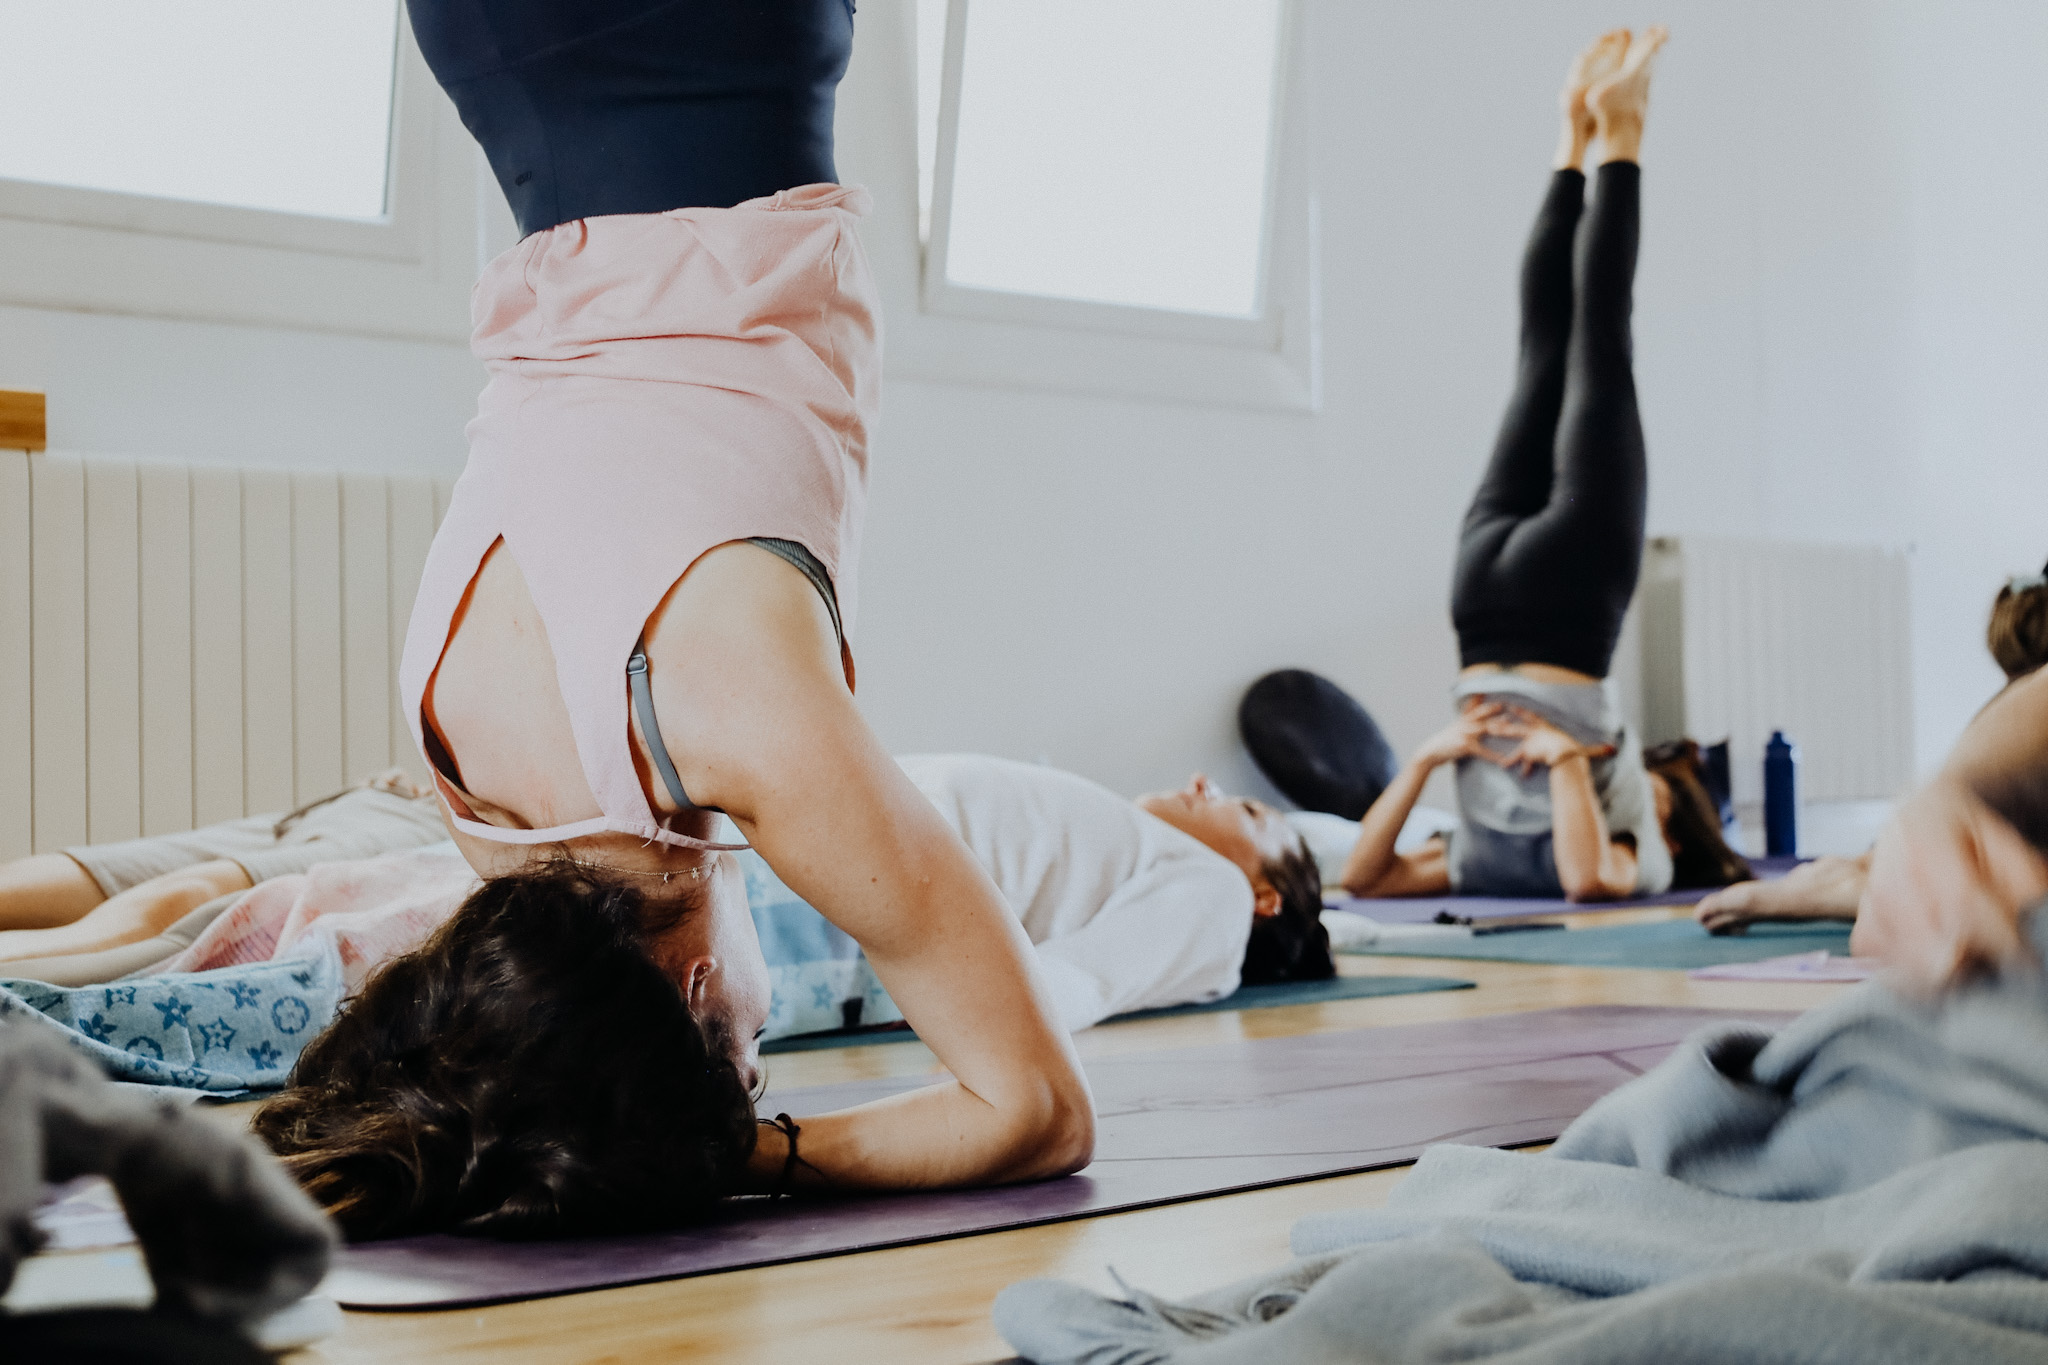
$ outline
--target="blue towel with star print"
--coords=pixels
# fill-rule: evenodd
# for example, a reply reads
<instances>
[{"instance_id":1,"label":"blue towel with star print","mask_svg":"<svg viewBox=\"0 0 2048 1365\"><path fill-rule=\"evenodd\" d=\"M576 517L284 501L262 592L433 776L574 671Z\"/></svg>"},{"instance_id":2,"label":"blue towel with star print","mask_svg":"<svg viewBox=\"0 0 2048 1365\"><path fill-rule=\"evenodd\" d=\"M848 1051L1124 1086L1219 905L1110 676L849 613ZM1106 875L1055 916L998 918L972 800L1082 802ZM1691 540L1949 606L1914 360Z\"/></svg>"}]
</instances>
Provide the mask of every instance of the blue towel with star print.
<instances>
[{"instance_id":1,"label":"blue towel with star print","mask_svg":"<svg viewBox=\"0 0 2048 1365\"><path fill-rule=\"evenodd\" d=\"M789 889L759 855L750 849L737 855L745 877L749 906L770 974L772 1003L763 1041L796 1035L901 1021L903 1016L874 973L857 942Z\"/></svg>"},{"instance_id":2,"label":"blue towel with star print","mask_svg":"<svg viewBox=\"0 0 2048 1365\"><path fill-rule=\"evenodd\" d=\"M49 1031L94 1057L114 1079L224 1093L281 1087L304 1045L334 1018L345 989L339 954L331 942L318 941L309 955L295 960L246 964L204 972L135 978L110 984L68 988L28 980L0 979L0 1015Z\"/></svg>"},{"instance_id":3,"label":"blue towel with star print","mask_svg":"<svg viewBox=\"0 0 2048 1365\"><path fill-rule=\"evenodd\" d=\"M305 940L305 954L292 960L241 964L195 973L132 977L112 984L67 988L26 980L0 979L0 1016L15 1016L52 1031L91 1055L116 1079L224 1094L281 1087L305 1045L334 1019L346 991L341 966L333 941L315 935ZM855 942L784 885L757 853L739 854L753 916L771 976L773 1003L765 1039L898 1021L902 1018Z\"/></svg>"}]
</instances>

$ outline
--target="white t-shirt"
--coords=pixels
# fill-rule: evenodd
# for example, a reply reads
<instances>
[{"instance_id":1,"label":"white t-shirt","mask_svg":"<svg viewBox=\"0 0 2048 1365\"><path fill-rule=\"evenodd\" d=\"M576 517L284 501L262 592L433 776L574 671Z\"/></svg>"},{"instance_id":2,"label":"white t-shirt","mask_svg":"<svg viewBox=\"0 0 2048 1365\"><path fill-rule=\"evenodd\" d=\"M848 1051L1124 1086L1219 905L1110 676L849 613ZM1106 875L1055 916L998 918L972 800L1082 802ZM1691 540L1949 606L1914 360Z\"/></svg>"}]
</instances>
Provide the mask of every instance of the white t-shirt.
<instances>
[{"instance_id":1,"label":"white t-shirt","mask_svg":"<svg viewBox=\"0 0 2048 1365\"><path fill-rule=\"evenodd\" d=\"M1216 999L1235 991L1252 918L1253 894L1247 878L1232 862L1104 787L1059 769L979 755L915 755L898 759L900 766L987 869L1034 944L1061 1023L1072 1032L1127 1011Z\"/></svg>"}]
</instances>

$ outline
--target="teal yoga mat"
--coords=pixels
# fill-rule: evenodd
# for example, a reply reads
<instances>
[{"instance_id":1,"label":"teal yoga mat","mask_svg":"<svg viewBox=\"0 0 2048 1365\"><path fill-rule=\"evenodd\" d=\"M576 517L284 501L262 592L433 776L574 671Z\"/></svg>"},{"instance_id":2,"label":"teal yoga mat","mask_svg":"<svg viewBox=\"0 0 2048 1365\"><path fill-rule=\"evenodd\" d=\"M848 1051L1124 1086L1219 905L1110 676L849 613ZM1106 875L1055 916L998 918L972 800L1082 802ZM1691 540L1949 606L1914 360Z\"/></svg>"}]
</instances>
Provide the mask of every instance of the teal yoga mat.
<instances>
[{"instance_id":1,"label":"teal yoga mat","mask_svg":"<svg viewBox=\"0 0 2048 1365\"><path fill-rule=\"evenodd\" d=\"M1847 924L1793 923L1752 925L1746 935L1714 936L1690 919L1591 928L1500 933L1416 941L1397 947L1374 946L1350 951L1366 955L1472 959L1586 966L1681 969L1760 960L1822 949L1846 957L1850 928Z\"/></svg>"},{"instance_id":2,"label":"teal yoga mat","mask_svg":"<svg viewBox=\"0 0 2048 1365\"><path fill-rule=\"evenodd\" d=\"M1476 983L1460 979L1418 976L1341 976L1320 981L1265 984L1242 987L1230 996L1216 1001L1132 1012L1104 1021L1109 1023L1184 1015L1317 1003L1350 999L1473 988ZM915 1033L905 1028L880 1028L794 1036L763 1043L760 1052L770 1054L917 1041Z\"/></svg>"}]
</instances>

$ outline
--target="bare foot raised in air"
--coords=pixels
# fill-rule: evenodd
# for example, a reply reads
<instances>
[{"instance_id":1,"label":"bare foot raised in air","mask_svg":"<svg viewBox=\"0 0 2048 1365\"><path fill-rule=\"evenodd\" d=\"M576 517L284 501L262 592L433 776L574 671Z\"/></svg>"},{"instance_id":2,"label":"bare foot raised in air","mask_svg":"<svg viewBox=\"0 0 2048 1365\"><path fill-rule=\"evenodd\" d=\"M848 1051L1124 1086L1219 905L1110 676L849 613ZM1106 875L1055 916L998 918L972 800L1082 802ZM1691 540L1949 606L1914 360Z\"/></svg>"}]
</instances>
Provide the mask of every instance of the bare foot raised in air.
<instances>
[{"instance_id":1,"label":"bare foot raised in air","mask_svg":"<svg viewBox=\"0 0 2048 1365\"><path fill-rule=\"evenodd\" d=\"M1617 28L1602 35L1574 59L1560 96L1564 122L1555 169L1580 169L1588 145L1597 133L1597 122L1586 101L1588 89L1618 72L1629 49L1632 34L1625 28Z\"/></svg>"},{"instance_id":2,"label":"bare foot raised in air","mask_svg":"<svg viewBox=\"0 0 2048 1365\"><path fill-rule=\"evenodd\" d=\"M1869 854L1855 858L1825 857L1797 866L1784 878L1743 882L1723 889L1700 901L1694 917L1713 934L1739 933L1753 921L1836 920L1854 922L1868 876Z\"/></svg>"},{"instance_id":3,"label":"bare foot raised in air","mask_svg":"<svg viewBox=\"0 0 2048 1365\"><path fill-rule=\"evenodd\" d=\"M1585 100L1603 145L1604 162L1638 160L1654 59L1668 38L1668 31L1660 24L1633 36L1619 68L1587 89Z\"/></svg>"}]
</instances>

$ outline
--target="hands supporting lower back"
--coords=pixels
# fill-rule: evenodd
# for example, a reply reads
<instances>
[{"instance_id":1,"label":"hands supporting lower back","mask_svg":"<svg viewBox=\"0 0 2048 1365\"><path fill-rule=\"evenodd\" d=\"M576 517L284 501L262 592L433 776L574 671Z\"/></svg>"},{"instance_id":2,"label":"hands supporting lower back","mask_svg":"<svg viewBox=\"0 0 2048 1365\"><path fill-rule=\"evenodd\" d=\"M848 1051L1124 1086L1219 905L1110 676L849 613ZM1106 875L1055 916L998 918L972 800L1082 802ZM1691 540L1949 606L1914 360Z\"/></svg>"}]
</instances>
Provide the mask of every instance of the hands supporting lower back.
<instances>
[{"instance_id":1,"label":"hands supporting lower back","mask_svg":"<svg viewBox=\"0 0 2048 1365\"><path fill-rule=\"evenodd\" d=\"M1467 757L1473 757L1498 762L1497 757L1483 744L1487 737L1500 732L1498 728L1505 722L1506 708L1498 702L1484 702L1464 711L1418 749L1410 762L1425 771Z\"/></svg>"},{"instance_id":2,"label":"hands supporting lower back","mask_svg":"<svg viewBox=\"0 0 2048 1365\"><path fill-rule=\"evenodd\" d=\"M1428 767L1471 757L1517 771L1525 777L1539 768L1547 768L1582 758L1603 757L1613 752L1613 746L1585 746L1573 736L1533 712L1498 702L1484 702L1467 710L1421 747L1412 762ZM1485 745L1488 738L1514 740L1516 747L1504 753Z\"/></svg>"}]
</instances>

